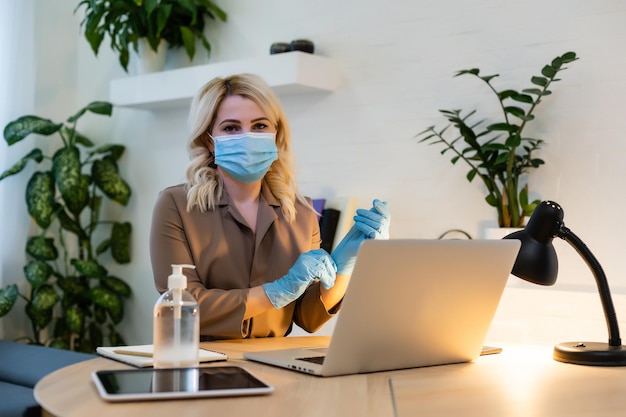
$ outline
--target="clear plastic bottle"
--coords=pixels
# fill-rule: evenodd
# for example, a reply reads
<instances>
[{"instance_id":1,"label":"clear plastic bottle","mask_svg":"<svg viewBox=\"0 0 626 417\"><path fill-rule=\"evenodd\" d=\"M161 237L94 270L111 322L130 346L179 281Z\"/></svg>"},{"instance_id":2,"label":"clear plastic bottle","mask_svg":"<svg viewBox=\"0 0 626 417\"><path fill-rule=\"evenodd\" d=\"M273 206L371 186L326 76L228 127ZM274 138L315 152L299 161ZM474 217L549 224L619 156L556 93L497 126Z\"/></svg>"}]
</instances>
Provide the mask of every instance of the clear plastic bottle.
<instances>
[{"instance_id":1,"label":"clear plastic bottle","mask_svg":"<svg viewBox=\"0 0 626 417\"><path fill-rule=\"evenodd\" d=\"M177 368L198 366L199 334L199 309L196 298L186 290L187 282L186 276L182 272L182 268L196 268L192 265L172 265L172 273L168 278L168 291L162 294L157 301L154 308L153 325L153 342L154 346L153 359L155 368Z\"/></svg>"}]
</instances>

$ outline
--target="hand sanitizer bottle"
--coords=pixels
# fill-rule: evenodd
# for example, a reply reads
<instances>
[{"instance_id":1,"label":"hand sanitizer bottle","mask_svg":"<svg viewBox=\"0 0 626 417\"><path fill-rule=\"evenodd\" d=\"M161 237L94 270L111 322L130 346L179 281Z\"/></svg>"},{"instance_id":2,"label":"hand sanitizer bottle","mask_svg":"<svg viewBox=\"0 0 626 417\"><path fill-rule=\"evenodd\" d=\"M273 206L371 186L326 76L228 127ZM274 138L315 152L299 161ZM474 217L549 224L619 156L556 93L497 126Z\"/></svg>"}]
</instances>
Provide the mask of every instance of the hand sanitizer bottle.
<instances>
[{"instance_id":1,"label":"hand sanitizer bottle","mask_svg":"<svg viewBox=\"0 0 626 417\"><path fill-rule=\"evenodd\" d=\"M187 284L186 276L182 272L182 268L196 268L192 265L172 265L172 273L168 278L168 291L162 294L157 301L154 308L153 323L153 342L154 346L153 359L155 368L178 368L198 366L199 334L199 308L195 297L186 290Z\"/></svg>"}]
</instances>

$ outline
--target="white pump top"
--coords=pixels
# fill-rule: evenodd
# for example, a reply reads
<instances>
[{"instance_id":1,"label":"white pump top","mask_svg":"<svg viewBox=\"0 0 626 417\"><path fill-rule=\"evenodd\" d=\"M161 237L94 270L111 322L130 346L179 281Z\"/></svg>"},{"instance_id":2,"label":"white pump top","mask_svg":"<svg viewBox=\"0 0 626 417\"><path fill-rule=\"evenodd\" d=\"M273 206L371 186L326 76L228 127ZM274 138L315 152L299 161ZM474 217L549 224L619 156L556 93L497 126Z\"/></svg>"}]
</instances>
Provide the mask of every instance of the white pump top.
<instances>
[{"instance_id":1,"label":"white pump top","mask_svg":"<svg viewBox=\"0 0 626 417\"><path fill-rule=\"evenodd\" d=\"M183 264L172 264L172 274L168 278L168 289L185 289L187 285L187 280L186 276L182 272L183 268L188 268L195 269L195 265Z\"/></svg>"}]
</instances>

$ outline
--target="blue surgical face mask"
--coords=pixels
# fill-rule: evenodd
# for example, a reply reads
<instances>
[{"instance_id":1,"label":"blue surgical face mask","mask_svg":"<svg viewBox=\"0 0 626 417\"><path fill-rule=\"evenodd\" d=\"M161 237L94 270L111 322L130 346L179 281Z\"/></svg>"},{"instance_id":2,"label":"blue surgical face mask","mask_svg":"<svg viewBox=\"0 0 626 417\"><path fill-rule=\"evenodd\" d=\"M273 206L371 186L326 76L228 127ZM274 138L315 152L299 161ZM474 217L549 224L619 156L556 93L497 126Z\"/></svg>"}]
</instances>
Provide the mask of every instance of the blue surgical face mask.
<instances>
[{"instance_id":1,"label":"blue surgical face mask","mask_svg":"<svg viewBox=\"0 0 626 417\"><path fill-rule=\"evenodd\" d=\"M213 138L215 146L215 163L236 180L243 183L251 183L263 178L268 171L271 165L277 158L277 148L275 142L276 133L256 132L247 132L242 134L217 136Z\"/></svg>"}]
</instances>

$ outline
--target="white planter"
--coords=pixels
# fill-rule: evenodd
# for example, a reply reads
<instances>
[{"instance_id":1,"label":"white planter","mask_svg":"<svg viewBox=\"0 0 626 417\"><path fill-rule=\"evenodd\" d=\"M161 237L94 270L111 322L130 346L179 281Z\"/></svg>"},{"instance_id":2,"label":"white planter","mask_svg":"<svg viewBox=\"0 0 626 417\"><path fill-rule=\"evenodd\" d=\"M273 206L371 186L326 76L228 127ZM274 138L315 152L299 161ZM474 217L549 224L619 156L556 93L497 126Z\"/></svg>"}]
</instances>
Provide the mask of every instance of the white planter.
<instances>
[{"instance_id":1,"label":"white planter","mask_svg":"<svg viewBox=\"0 0 626 417\"><path fill-rule=\"evenodd\" d=\"M141 38L138 42L138 52L134 54L134 56L136 63L136 71L138 75L162 71L165 65L167 54L167 43L164 39L160 42L156 52L152 49L145 38Z\"/></svg>"},{"instance_id":2,"label":"white planter","mask_svg":"<svg viewBox=\"0 0 626 417\"><path fill-rule=\"evenodd\" d=\"M167 56L164 66L165 70L184 68L188 67L207 64L209 60L206 50L199 41L196 44L196 49L193 60L190 60L184 47L168 49Z\"/></svg>"},{"instance_id":3,"label":"white planter","mask_svg":"<svg viewBox=\"0 0 626 417\"><path fill-rule=\"evenodd\" d=\"M483 230L483 239L501 239L511 233L518 231L523 230L523 228L508 227L488 227Z\"/></svg>"}]
</instances>

